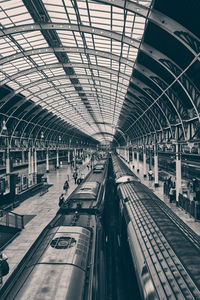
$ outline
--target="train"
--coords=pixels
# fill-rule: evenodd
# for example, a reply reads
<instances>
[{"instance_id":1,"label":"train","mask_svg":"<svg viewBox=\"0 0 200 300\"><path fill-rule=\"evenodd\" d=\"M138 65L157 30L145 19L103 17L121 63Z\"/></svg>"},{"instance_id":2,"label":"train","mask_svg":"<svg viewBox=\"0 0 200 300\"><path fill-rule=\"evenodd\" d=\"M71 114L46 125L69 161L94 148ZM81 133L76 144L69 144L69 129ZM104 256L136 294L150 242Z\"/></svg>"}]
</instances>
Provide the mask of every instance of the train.
<instances>
[{"instance_id":1,"label":"train","mask_svg":"<svg viewBox=\"0 0 200 300\"><path fill-rule=\"evenodd\" d=\"M44 229L31 247L15 270L5 283L0 292L0 299L30 300L41 299L52 299L100 300L104 300L107 298L106 291L106 279L105 272L106 268L105 249L105 241L104 232L101 220L101 213L103 209L105 193L105 185L107 173L107 159L102 164L103 166L97 174L93 168L85 178L70 195L66 198L54 217L51 221Z\"/></svg>"},{"instance_id":2,"label":"train","mask_svg":"<svg viewBox=\"0 0 200 300\"><path fill-rule=\"evenodd\" d=\"M142 300L173 299L200 299L200 275L197 271L200 261L200 241L197 235L180 220L173 212L170 208L169 208L145 186L140 182L135 174L131 174L132 171L128 170L128 174L126 178L127 165L115 154L112 154L113 168L113 175L115 182L115 188L119 203L119 212L120 218L119 223L122 228L120 240L125 233L126 235L132 259L133 265L136 275ZM193 253L191 258L188 253Z\"/></svg>"},{"instance_id":3,"label":"train","mask_svg":"<svg viewBox=\"0 0 200 300\"><path fill-rule=\"evenodd\" d=\"M145 262L145 258L141 250L141 247L134 227L131 221L131 219L127 205L127 202L130 200L124 192L122 188L124 185L131 184L141 184L139 179L128 167L116 154L112 154L113 172L113 176L115 181L116 187L116 193L118 194L120 203L120 212L121 218L124 218L126 225L127 229L127 236L130 250L135 271L142 299L158 299L156 293L153 282L151 278L150 273L147 266ZM122 220L119 221L122 223Z\"/></svg>"},{"instance_id":4,"label":"train","mask_svg":"<svg viewBox=\"0 0 200 300\"><path fill-rule=\"evenodd\" d=\"M104 161L98 162L94 165L91 171L81 183L77 187L71 194L70 196L65 195L64 203L61 205L60 212L63 213L71 211L71 212L77 210L82 211L86 211L89 213L93 213L101 215L103 210L104 205L105 191L106 180L107 176L108 162L109 161L105 160Z\"/></svg>"}]
</instances>

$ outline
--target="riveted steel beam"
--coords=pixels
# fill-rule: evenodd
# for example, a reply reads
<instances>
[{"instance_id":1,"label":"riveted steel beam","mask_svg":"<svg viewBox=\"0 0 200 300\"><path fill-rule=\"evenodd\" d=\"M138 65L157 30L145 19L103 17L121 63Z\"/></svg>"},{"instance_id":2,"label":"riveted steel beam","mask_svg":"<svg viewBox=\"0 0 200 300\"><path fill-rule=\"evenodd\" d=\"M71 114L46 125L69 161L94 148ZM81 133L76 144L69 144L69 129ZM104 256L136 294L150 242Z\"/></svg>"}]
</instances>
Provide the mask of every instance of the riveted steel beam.
<instances>
[{"instance_id":1,"label":"riveted steel beam","mask_svg":"<svg viewBox=\"0 0 200 300\"><path fill-rule=\"evenodd\" d=\"M181 75L182 76L193 64L193 62L194 64L196 60L196 56L192 61L184 70L179 76L175 78L173 82L169 84L165 91L154 100L154 101L142 114L130 127L132 127L136 124L135 123L139 121L139 119L143 117L145 113L147 113L148 110L162 97L162 94L163 96L168 89L169 89L177 82ZM129 129L128 127L127 132Z\"/></svg>"},{"instance_id":2,"label":"riveted steel beam","mask_svg":"<svg viewBox=\"0 0 200 300\"><path fill-rule=\"evenodd\" d=\"M27 50L22 53L22 52L11 55L1 58L0 59L0 65L4 64L9 63L14 60L20 59L26 57L35 55L53 53L76 53L93 55L109 59L123 63L129 66L129 67L133 67L133 61L127 59L123 57L120 58L118 55L113 54L110 52L103 51L91 49L87 48L87 49L79 47L80 48L72 47L57 47L53 48L49 47L45 47L43 48L36 48L32 50Z\"/></svg>"},{"instance_id":3,"label":"riveted steel beam","mask_svg":"<svg viewBox=\"0 0 200 300\"><path fill-rule=\"evenodd\" d=\"M134 97L135 98L140 102L142 102L145 106L147 109L148 105L148 104L142 101L140 97L142 96L143 98L143 94L141 93L137 90L133 88L130 88L129 86L128 90ZM150 114L151 114L153 118L152 120L156 120L159 127L160 128L162 128L162 126L157 116L158 115L154 113L152 109L150 109ZM151 103L153 102L148 99L151 96L147 95L147 97L144 97L146 101L150 102ZM136 87L137 85L140 89L140 86L136 84ZM135 105L134 101L133 104Z\"/></svg>"},{"instance_id":4,"label":"riveted steel beam","mask_svg":"<svg viewBox=\"0 0 200 300\"><path fill-rule=\"evenodd\" d=\"M154 117L155 120L156 118L158 122L161 129L163 126L161 125L162 121L162 115L166 121L169 127L170 125L170 123L168 118L164 111L162 106L158 103L157 103L155 113L152 108L151 111ZM144 83L138 79L133 77L131 78L131 82L138 87L138 89L142 90L145 95L145 99L147 99L151 104L153 100L154 99L150 93L148 91L148 86ZM134 91L136 90L134 88L133 94L138 93L138 91ZM130 89L130 91L132 90L130 87L128 90ZM141 92L141 94L143 98L143 94ZM140 96L137 97L140 99ZM157 93L156 96L158 96Z\"/></svg>"},{"instance_id":5,"label":"riveted steel beam","mask_svg":"<svg viewBox=\"0 0 200 300\"><path fill-rule=\"evenodd\" d=\"M102 36L109 39L113 39L120 42L121 44L122 35L116 32L112 31L84 25L69 24L63 23L41 23L39 24L33 24L29 25L29 24L25 25L10 27L2 29L0 29L0 37L11 35L19 33L35 31L48 30L52 30L71 31L87 33L91 34L96 35ZM127 36L123 36L123 43L127 44L135 48L138 48L140 44L140 40L134 39Z\"/></svg>"},{"instance_id":6,"label":"riveted steel beam","mask_svg":"<svg viewBox=\"0 0 200 300\"><path fill-rule=\"evenodd\" d=\"M141 136L142 135L146 132L148 132L149 128L152 126L154 129L154 126L149 117L147 116L149 115L145 115L145 118L142 119L140 123L141 124L136 124L137 132L138 134L139 132ZM129 113L129 109L127 107L124 115L126 115L126 119L122 121L124 121L127 125L127 123L130 124L138 118L140 114L138 111L141 111L141 109L138 105L137 108L134 112L134 114L128 115L128 118L127 115L128 111ZM123 125L120 124L121 128L123 128ZM119 124L121 120L121 118L120 117ZM136 128L131 129L134 131L135 129ZM127 132L126 134L128 134ZM127 113L126 112L127 110Z\"/></svg>"},{"instance_id":7,"label":"riveted steel beam","mask_svg":"<svg viewBox=\"0 0 200 300\"><path fill-rule=\"evenodd\" d=\"M172 75L175 80L174 82L177 82L183 90L187 96L191 103L198 117L199 114L196 106L189 92L186 88L188 87L184 85L182 79L181 79L183 75L185 76L184 72L185 73L187 69L187 67L185 71L182 71L181 69L181 73L178 75L173 73L171 69L167 67L167 65L163 63L163 60L166 60L171 61L168 57L154 48L147 44L143 43L141 46L140 51L143 51L144 53L152 58L163 67ZM169 89L170 88L166 89L164 93L166 94ZM176 65L174 62L172 63L175 65ZM171 84L170 87L171 89ZM200 121L200 116L199 119Z\"/></svg>"},{"instance_id":8,"label":"riveted steel beam","mask_svg":"<svg viewBox=\"0 0 200 300\"><path fill-rule=\"evenodd\" d=\"M129 101L133 107L135 107L140 111L142 112L142 109L137 103L133 102L133 99L136 99L138 102L138 103L142 102L140 100L138 101L138 97L137 97L134 92L134 94L131 95L133 96L126 95L126 97ZM147 131L150 126L147 126L147 123L149 123L155 132L156 129L154 124L153 123L152 116L149 116L147 115L145 116L147 120L144 121L144 126L142 124L142 127L147 127L146 128ZM128 116L127 116L126 112L124 115L125 119L123 120L126 121L127 117L129 117L130 116L133 120L134 118L134 122L137 119L135 114L135 110L134 112L130 114L130 112L132 109L132 108L127 110ZM123 113L123 108L121 114L122 115Z\"/></svg>"},{"instance_id":9,"label":"riveted steel beam","mask_svg":"<svg viewBox=\"0 0 200 300\"><path fill-rule=\"evenodd\" d=\"M98 1L98 2L107 4L118 7L122 9L126 9L131 12L136 14L142 17L147 18L153 23L155 24L170 34L181 43L191 52L195 55L200 52L200 39L191 32L186 28L171 18L154 9L151 9L149 14L149 8L144 6L140 5L128 0L124 3L124 1L120 0L116 0L108 1L110 0L100 1L102 0Z\"/></svg>"},{"instance_id":10,"label":"riveted steel beam","mask_svg":"<svg viewBox=\"0 0 200 300\"><path fill-rule=\"evenodd\" d=\"M120 73L120 77L125 79L129 81L130 80L130 76L129 76L124 73L114 70L110 68L105 67L96 65L90 65L82 63L57 63L53 64L49 64L31 68L29 69L27 69L17 73L10 76L1 82L2 86L4 84L9 84L10 81L13 81L20 78L22 76L33 74L34 72L47 70L50 69L54 69L66 67L81 68L89 69L106 72L116 76L118 76Z\"/></svg>"},{"instance_id":11,"label":"riveted steel beam","mask_svg":"<svg viewBox=\"0 0 200 300\"><path fill-rule=\"evenodd\" d=\"M167 83L151 70L143 66L138 63L137 63L134 68L135 69L145 77L149 80L153 82L162 92L166 89L167 85ZM182 119L180 113L183 109L182 105L181 107L181 102L177 101L174 105L174 98L173 100L170 98L168 93L166 93L166 96L168 100L173 107L176 112L177 115L181 123L182 121ZM159 80L159 82L156 81L156 78L160 79ZM163 108L164 110L164 105ZM165 114L167 113L166 111Z\"/></svg>"}]
</instances>

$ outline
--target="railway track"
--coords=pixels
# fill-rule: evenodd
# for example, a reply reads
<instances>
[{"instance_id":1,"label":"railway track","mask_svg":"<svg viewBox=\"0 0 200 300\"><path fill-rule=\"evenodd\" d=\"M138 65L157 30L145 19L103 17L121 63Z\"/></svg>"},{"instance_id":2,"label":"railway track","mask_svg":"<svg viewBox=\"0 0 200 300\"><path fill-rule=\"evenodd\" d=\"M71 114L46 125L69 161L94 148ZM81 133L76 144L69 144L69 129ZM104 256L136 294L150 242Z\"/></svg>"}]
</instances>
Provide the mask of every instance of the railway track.
<instances>
[{"instance_id":1,"label":"railway track","mask_svg":"<svg viewBox=\"0 0 200 300\"><path fill-rule=\"evenodd\" d=\"M125 184L123 188L125 195L130 199L126 203L129 213L132 217L131 220L138 236L138 240L141 246L147 260L147 265L150 266L152 279L162 299L200 299L200 290L199 292L200 282L199 266L200 264L200 252L196 245L199 246L199 242L195 235L192 234L190 229L173 214L156 196L141 185ZM181 225L181 230L177 227Z\"/></svg>"},{"instance_id":2,"label":"railway track","mask_svg":"<svg viewBox=\"0 0 200 300\"><path fill-rule=\"evenodd\" d=\"M192 242L200 251L200 237L177 216L171 209L150 190L145 186L146 191L147 191L152 202L154 202L155 205L160 207L161 210L174 222L178 227Z\"/></svg>"}]
</instances>

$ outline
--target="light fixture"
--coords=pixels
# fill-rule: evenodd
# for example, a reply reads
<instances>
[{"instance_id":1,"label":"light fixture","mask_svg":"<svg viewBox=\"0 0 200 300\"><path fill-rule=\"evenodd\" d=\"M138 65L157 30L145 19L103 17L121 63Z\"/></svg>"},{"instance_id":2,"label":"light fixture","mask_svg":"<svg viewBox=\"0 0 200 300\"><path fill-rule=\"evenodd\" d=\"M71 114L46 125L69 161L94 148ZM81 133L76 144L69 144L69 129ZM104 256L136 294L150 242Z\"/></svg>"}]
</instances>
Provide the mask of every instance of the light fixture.
<instances>
[{"instance_id":1,"label":"light fixture","mask_svg":"<svg viewBox=\"0 0 200 300\"><path fill-rule=\"evenodd\" d=\"M59 136L59 141L61 141L61 136Z\"/></svg>"},{"instance_id":2,"label":"light fixture","mask_svg":"<svg viewBox=\"0 0 200 300\"><path fill-rule=\"evenodd\" d=\"M4 131L8 130L7 129L5 120L3 120L2 129Z\"/></svg>"},{"instance_id":3,"label":"light fixture","mask_svg":"<svg viewBox=\"0 0 200 300\"><path fill-rule=\"evenodd\" d=\"M42 130L41 135L42 140L44 138L44 134Z\"/></svg>"}]
</instances>

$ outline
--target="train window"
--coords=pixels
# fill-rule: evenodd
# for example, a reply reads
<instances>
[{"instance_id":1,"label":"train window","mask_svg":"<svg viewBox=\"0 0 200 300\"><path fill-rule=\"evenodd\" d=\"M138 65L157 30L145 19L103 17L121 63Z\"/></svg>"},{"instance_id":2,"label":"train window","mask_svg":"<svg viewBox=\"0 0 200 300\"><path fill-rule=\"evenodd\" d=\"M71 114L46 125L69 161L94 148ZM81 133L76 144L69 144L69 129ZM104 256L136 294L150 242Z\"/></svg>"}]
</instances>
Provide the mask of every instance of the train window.
<instances>
[{"instance_id":1,"label":"train window","mask_svg":"<svg viewBox=\"0 0 200 300\"><path fill-rule=\"evenodd\" d=\"M61 249L65 249L73 247L76 243L76 240L74 238L70 237L59 237L54 239L53 239L50 244L52 248Z\"/></svg>"}]
</instances>

